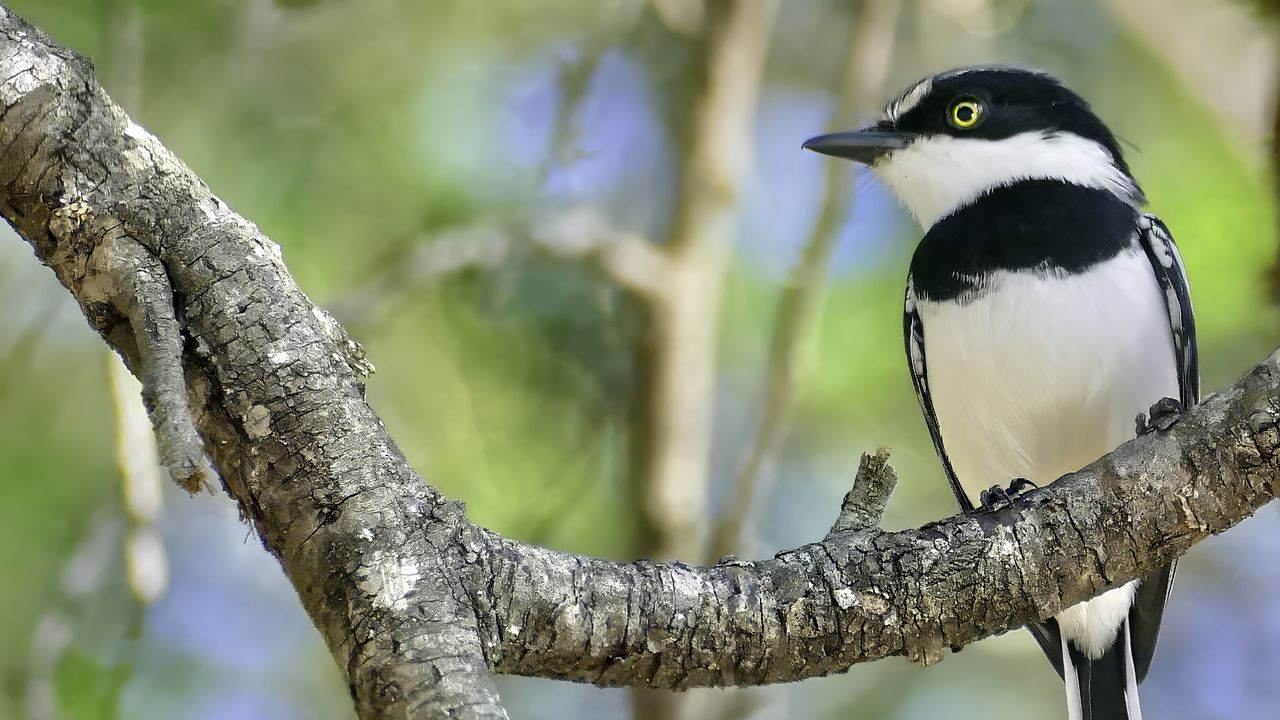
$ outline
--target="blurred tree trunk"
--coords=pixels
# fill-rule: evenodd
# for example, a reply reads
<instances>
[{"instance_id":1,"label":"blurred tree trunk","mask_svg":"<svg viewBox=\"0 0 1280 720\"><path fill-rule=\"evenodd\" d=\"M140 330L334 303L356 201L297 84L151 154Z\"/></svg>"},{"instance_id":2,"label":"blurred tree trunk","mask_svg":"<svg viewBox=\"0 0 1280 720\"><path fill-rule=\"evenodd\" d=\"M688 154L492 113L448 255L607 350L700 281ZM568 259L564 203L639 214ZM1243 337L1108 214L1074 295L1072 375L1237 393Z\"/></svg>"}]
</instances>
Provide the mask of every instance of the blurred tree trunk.
<instances>
[{"instance_id":1,"label":"blurred tree trunk","mask_svg":"<svg viewBox=\"0 0 1280 720\"><path fill-rule=\"evenodd\" d=\"M634 481L643 531L635 549L638 554L658 558L700 559L704 548L707 486L712 439L719 312L724 277L737 230L738 202L744 175L752 162L754 121L763 68L777 9L777 0L708 0L693 68L695 86L685 134L678 203L671 238L661 249L665 257L664 272L648 295L650 328L643 357L643 406Z\"/></svg>"},{"instance_id":2,"label":"blurred tree trunk","mask_svg":"<svg viewBox=\"0 0 1280 720\"><path fill-rule=\"evenodd\" d=\"M1271 112L1272 122L1271 135L1269 139L1270 147L1270 178L1272 185L1272 191L1276 199L1275 204L1277 215L1276 221L1280 226L1280 72L1275 79L1276 86L1273 91L1272 100L1273 107ZM1280 245L1276 251L1276 257L1268 273L1268 285L1271 301L1275 304L1280 305ZM1277 32L1277 42L1280 46L1280 32Z\"/></svg>"},{"instance_id":3,"label":"blurred tree trunk","mask_svg":"<svg viewBox=\"0 0 1280 720\"><path fill-rule=\"evenodd\" d=\"M818 218L782 290L769 343L763 400L755 439L738 474L736 487L727 508L715 521L705 559L709 562L741 551L744 527L757 489L787 431L800 384L811 328L820 310L828 263L840 231L851 212L852 198L848 191L856 169L851 163L827 162ZM892 56L901 4L899 0L863 0L855 13L841 76L836 106L828 126L831 131L849 129L861 113L869 114L878 108Z\"/></svg>"},{"instance_id":4,"label":"blurred tree trunk","mask_svg":"<svg viewBox=\"0 0 1280 720\"><path fill-rule=\"evenodd\" d=\"M753 160L753 130L762 75L778 7L777 0L706 0L697 20L693 74L692 106L687 111L678 199L673 230L663 250L666 272L647 297L648 329L640 354L640 417L634 427L633 497L641 520L633 556L697 561L705 554L710 460L713 441L720 301L736 234L742 184ZM633 691L633 716L639 720L676 720L688 713L688 698L639 687Z\"/></svg>"}]
</instances>

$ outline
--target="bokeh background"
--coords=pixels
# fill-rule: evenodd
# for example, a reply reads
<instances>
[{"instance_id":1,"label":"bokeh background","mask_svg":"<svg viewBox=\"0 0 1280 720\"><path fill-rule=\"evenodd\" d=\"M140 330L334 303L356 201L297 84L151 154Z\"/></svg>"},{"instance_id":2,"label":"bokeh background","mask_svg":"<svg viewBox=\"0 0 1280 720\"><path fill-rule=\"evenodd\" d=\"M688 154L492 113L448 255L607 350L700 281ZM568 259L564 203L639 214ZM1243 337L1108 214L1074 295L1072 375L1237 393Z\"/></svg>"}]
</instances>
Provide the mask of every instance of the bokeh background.
<instances>
[{"instance_id":1,"label":"bokeh background","mask_svg":"<svg viewBox=\"0 0 1280 720\"><path fill-rule=\"evenodd\" d=\"M887 444L902 477L885 525L904 528L954 512L904 370L900 332L902 280L919 230L873 180L798 150L805 137L871 117L901 85L950 66L998 61L1048 68L1086 96L1124 141L1134 172L1181 244L1195 294L1205 389L1224 386L1280 343L1280 316L1268 286L1277 254L1277 210L1271 169L1278 30L1261 4L1230 0L799 0L744 9L687 0L425 2L406 0L9 0L8 5L94 61L109 92L277 243L303 288L344 322L378 366L368 396L416 467L485 525L524 540L612 558L672 555L697 563L726 551L755 558L819 538L832 520L862 452ZM190 498L157 480L130 388L67 295L7 230L0 240L0 718L236 719L353 718L342 679L279 570L222 494ZM721 718L1026 718L1062 716L1062 686L1025 633L980 642L927 671L898 658L861 666L839 676L766 689L691 693L678 700L519 677L499 679L512 718ZM1275 506L1185 557L1143 701L1151 718L1271 718L1280 704L1280 533ZM628 241L679 259L698 279L692 293L620 282L606 249ZM697 120L716 92L745 92L728 116ZM698 333L670 344L671 315L709 319ZM673 444L654 441L672 421L687 429ZM743 45L717 54L717 36Z\"/></svg>"}]
</instances>

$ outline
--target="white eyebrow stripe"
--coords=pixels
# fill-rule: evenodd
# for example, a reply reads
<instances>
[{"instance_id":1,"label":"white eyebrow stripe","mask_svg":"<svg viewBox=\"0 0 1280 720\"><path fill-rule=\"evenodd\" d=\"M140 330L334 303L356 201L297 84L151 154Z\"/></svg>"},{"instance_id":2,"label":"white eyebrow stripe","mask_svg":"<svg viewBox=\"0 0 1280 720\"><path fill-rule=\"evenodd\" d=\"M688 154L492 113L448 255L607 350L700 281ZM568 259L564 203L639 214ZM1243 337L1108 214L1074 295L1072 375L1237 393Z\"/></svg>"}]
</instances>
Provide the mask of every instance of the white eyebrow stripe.
<instances>
[{"instance_id":1,"label":"white eyebrow stripe","mask_svg":"<svg viewBox=\"0 0 1280 720\"><path fill-rule=\"evenodd\" d=\"M932 78L926 78L913 85L887 107L884 114L884 119L896 123L901 116L916 107L932 89Z\"/></svg>"}]
</instances>

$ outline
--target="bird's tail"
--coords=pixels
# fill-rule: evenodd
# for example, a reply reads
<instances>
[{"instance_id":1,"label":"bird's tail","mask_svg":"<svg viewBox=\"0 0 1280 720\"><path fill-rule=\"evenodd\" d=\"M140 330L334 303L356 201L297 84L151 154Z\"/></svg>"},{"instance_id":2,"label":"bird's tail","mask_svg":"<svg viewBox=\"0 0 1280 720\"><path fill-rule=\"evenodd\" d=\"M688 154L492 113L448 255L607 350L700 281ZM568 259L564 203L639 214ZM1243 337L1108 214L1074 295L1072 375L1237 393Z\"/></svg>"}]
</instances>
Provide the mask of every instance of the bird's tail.
<instances>
[{"instance_id":1,"label":"bird's tail","mask_svg":"<svg viewBox=\"0 0 1280 720\"><path fill-rule=\"evenodd\" d=\"M1101 658L1091 659L1071 645L1064 636L1061 640L1069 720L1142 720L1137 691L1137 676L1134 669L1128 619L1126 618L1118 632L1116 640Z\"/></svg>"}]
</instances>

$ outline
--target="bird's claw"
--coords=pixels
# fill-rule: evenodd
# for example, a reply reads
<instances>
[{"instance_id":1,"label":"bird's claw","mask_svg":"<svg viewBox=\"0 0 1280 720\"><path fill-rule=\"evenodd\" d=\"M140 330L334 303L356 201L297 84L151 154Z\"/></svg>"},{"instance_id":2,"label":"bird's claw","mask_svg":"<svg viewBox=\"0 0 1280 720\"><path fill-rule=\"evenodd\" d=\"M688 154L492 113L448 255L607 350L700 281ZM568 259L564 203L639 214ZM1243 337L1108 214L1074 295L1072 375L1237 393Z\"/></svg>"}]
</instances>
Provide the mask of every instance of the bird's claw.
<instances>
[{"instance_id":1,"label":"bird's claw","mask_svg":"<svg viewBox=\"0 0 1280 720\"><path fill-rule=\"evenodd\" d=\"M1151 406L1148 416L1140 413L1135 417L1135 426L1136 434L1140 436L1158 431L1162 432L1170 429L1181 417L1184 412L1183 405L1176 399L1169 397L1164 397Z\"/></svg>"},{"instance_id":2,"label":"bird's claw","mask_svg":"<svg viewBox=\"0 0 1280 720\"><path fill-rule=\"evenodd\" d=\"M1031 488L1039 488L1035 483L1025 478L1016 478L1009 482L1008 488L997 485L980 493L980 503L983 509L989 511L994 511L1012 506L1014 500Z\"/></svg>"}]
</instances>

